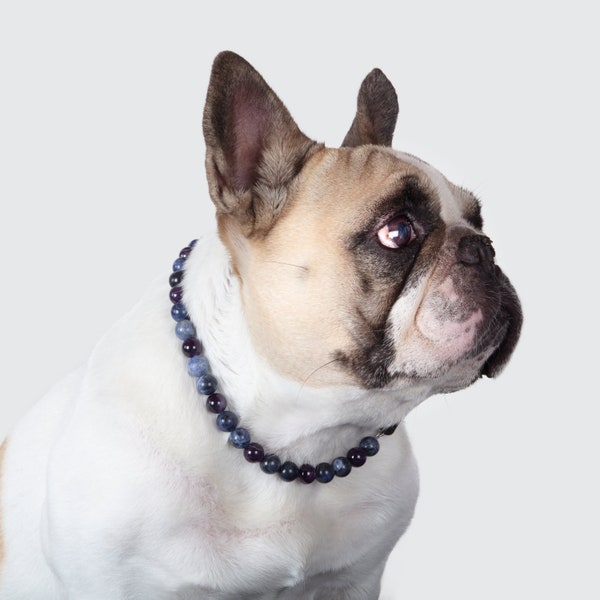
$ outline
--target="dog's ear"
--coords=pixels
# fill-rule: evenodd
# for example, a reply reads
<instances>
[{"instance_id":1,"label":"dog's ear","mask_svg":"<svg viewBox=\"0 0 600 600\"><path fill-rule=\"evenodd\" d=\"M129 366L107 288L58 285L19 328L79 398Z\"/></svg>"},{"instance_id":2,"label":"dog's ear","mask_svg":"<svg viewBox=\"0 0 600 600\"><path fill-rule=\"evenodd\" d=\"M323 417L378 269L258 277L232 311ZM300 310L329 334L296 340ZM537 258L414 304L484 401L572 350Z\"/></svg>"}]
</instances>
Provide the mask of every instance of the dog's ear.
<instances>
[{"instance_id":1,"label":"dog's ear","mask_svg":"<svg viewBox=\"0 0 600 600\"><path fill-rule=\"evenodd\" d=\"M398 105L397 96L393 86L381 70L375 68L365 78L362 83L358 95L356 116L342 144L342 147L353 147L368 144L391 146L394 131L398 114Z\"/></svg>"},{"instance_id":2,"label":"dog's ear","mask_svg":"<svg viewBox=\"0 0 600 600\"><path fill-rule=\"evenodd\" d=\"M256 70L246 61L235 53L227 51L217 55L213 64L203 119L203 127L206 146L206 165L210 194L219 214L231 216L237 220L246 235L267 230L281 211L289 195L291 185L316 144L301 132L284 105Z\"/></svg>"}]
</instances>

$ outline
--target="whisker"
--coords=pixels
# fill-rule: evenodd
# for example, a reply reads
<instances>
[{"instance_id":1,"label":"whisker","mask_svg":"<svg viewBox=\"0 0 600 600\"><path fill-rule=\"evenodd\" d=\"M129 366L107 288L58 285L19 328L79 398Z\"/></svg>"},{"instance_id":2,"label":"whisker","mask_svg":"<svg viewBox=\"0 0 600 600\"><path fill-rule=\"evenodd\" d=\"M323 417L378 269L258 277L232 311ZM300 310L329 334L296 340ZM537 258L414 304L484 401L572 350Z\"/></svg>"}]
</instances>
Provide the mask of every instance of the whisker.
<instances>
[{"instance_id":1,"label":"whisker","mask_svg":"<svg viewBox=\"0 0 600 600\"><path fill-rule=\"evenodd\" d=\"M281 265L299 269L305 272L309 271L308 267L301 265L294 264L281 261L276 261L270 260L272 261L265 261L269 263Z\"/></svg>"}]
</instances>

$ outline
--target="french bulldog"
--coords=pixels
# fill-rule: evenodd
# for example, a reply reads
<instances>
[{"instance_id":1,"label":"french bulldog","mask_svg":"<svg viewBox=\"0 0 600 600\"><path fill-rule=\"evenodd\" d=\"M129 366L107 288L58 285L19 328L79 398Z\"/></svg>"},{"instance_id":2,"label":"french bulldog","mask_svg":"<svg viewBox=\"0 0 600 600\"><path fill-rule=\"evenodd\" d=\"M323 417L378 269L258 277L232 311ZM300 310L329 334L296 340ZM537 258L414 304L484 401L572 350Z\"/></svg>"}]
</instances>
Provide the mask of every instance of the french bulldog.
<instances>
[{"instance_id":1,"label":"french bulldog","mask_svg":"<svg viewBox=\"0 0 600 600\"><path fill-rule=\"evenodd\" d=\"M479 201L472 193L453 184L425 161L390 148L398 111L395 89L378 68L369 73L360 87L355 118L340 148L330 148L303 135L282 102L253 67L233 52L223 52L214 59L203 119L208 189L216 210L215 232L185 245L174 264L139 303L103 337L84 366L55 387L20 422L1 446L0 597L4 600L107 600L376 599L388 555L411 521L418 492L418 473L403 424L406 414L430 395L461 390L483 376L495 377L507 363L518 339L523 315L514 288L496 264L491 240L483 233Z\"/></svg>"}]
</instances>

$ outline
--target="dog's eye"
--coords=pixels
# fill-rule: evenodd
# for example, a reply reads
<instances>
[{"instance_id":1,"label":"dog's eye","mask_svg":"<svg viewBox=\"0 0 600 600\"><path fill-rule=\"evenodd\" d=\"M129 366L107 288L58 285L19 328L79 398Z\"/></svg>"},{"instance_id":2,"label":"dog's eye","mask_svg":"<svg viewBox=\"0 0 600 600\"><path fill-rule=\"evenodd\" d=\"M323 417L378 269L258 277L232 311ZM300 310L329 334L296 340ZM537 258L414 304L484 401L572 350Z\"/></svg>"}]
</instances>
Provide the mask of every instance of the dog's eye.
<instances>
[{"instance_id":1,"label":"dog's eye","mask_svg":"<svg viewBox=\"0 0 600 600\"><path fill-rule=\"evenodd\" d=\"M406 216L401 216L393 218L377 231L379 241L383 246L394 249L402 248L408 245L411 241L415 239L416 235L412 222Z\"/></svg>"}]
</instances>

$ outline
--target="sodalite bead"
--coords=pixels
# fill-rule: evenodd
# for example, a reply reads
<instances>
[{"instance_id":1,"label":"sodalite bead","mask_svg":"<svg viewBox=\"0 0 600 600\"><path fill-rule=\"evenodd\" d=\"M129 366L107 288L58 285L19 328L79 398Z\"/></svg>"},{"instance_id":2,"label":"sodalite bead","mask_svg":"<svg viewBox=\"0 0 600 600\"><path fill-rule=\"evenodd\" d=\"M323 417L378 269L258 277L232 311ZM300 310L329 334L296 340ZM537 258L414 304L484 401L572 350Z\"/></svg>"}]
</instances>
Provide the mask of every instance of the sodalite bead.
<instances>
[{"instance_id":1,"label":"sodalite bead","mask_svg":"<svg viewBox=\"0 0 600 600\"><path fill-rule=\"evenodd\" d=\"M171 311L172 318L177 322L182 321L189 318L186 307L182 302L177 302L172 306Z\"/></svg>"},{"instance_id":2,"label":"sodalite bead","mask_svg":"<svg viewBox=\"0 0 600 600\"><path fill-rule=\"evenodd\" d=\"M174 262L172 266L172 270L175 272L183 270L185 264L186 258L182 257L178 257Z\"/></svg>"},{"instance_id":3,"label":"sodalite bead","mask_svg":"<svg viewBox=\"0 0 600 600\"><path fill-rule=\"evenodd\" d=\"M196 335L196 331L195 327L191 321L187 319L178 322L175 327L175 331L176 335L179 339L183 341L188 338L195 337Z\"/></svg>"},{"instance_id":4,"label":"sodalite bead","mask_svg":"<svg viewBox=\"0 0 600 600\"><path fill-rule=\"evenodd\" d=\"M370 457L375 455L379 452L380 445L378 441L375 437L369 436L362 439L360 443L360 447L365 451L366 455Z\"/></svg>"},{"instance_id":5,"label":"sodalite bead","mask_svg":"<svg viewBox=\"0 0 600 600\"><path fill-rule=\"evenodd\" d=\"M216 420L217 426L221 431L227 432L231 432L236 429L238 423L238 419L236 415L230 411L224 411L218 415Z\"/></svg>"},{"instance_id":6,"label":"sodalite bead","mask_svg":"<svg viewBox=\"0 0 600 600\"><path fill-rule=\"evenodd\" d=\"M173 272L169 277L169 283L170 287L173 287L178 285L183 281L184 275L184 271L176 271L178 272Z\"/></svg>"},{"instance_id":7,"label":"sodalite bead","mask_svg":"<svg viewBox=\"0 0 600 600\"><path fill-rule=\"evenodd\" d=\"M244 448L249 445L251 440L249 432L243 428L238 428L231 432L229 437L229 441L234 447L239 448Z\"/></svg>"},{"instance_id":8,"label":"sodalite bead","mask_svg":"<svg viewBox=\"0 0 600 600\"><path fill-rule=\"evenodd\" d=\"M189 374L194 377L199 377L203 375L208 374L210 369L208 361L204 356L197 355L190 358L187 368Z\"/></svg>"},{"instance_id":9,"label":"sodalite bead","mask_svg":"<svg viewBox=\"0 0 600 600\"><path fill-rule=\"evenodd\" d=\"M273 474L279 472L281 465L281 461L276 455L272 454L267 454L260 462L260 467L262 471L268 474Z\"/></svg>"},{"instance_id":10,"label":"sodalite bead","mask_svg":"<svg viewBox=\"0 0 600 600\"><path fill-rule=\"evenodd\" d=\"M299 475L299 471L298 467L293 461L287 461L282 464L279 470L279 474L282 479L287 482L295 481Z\"/></svg>"},{"instance_id":11,"label":"sodalite bead","mask_svg":"<svg viewBox=\"0 0 600 600\"><path fill-rule=\"evenodd\" d=\"M337 457L332 463L332 465L335 475L339 477L345 477L351 472L352 466L349 460L345 457Z\"/></svg>"},{"instance_id":12,"label":"sodalite bead","mask_svg":"<svg viewBox=\"0 0 600 600\"><path fill-rule=\"evenodd\" d=\"M217 386L217 380L213 375L209 374L204 374L198 378L197 383L197 389L200 394L206 395L210 395L216 392Z\"/></svg>"},{"instance_id":13,"label":"sodalite bead","mask_svg":"<svg viewBox=\"0 0 600 600\"><path fill-rule=\"evenodd\" d=\"M333 480L335 473L331 464L323 462L317 465L316 468L316 479L321 483L327 483Z\"/></svg>"}]
</instances>

